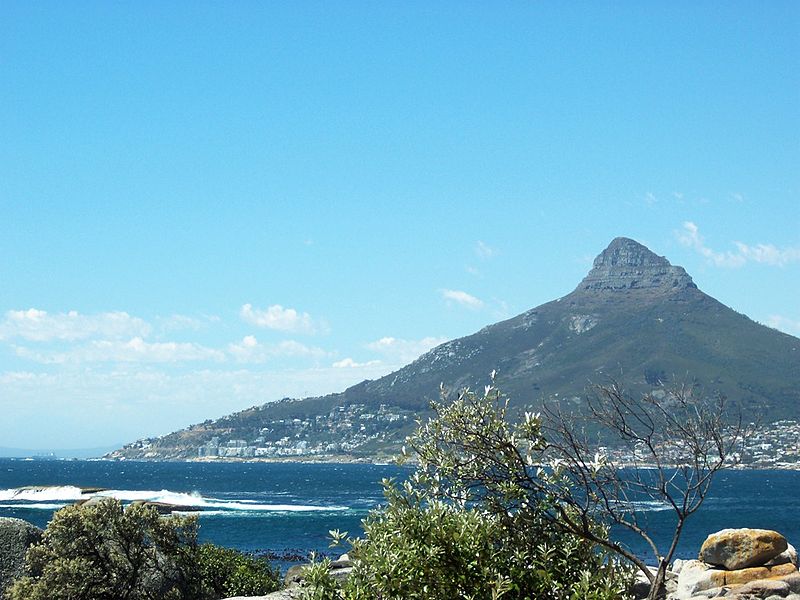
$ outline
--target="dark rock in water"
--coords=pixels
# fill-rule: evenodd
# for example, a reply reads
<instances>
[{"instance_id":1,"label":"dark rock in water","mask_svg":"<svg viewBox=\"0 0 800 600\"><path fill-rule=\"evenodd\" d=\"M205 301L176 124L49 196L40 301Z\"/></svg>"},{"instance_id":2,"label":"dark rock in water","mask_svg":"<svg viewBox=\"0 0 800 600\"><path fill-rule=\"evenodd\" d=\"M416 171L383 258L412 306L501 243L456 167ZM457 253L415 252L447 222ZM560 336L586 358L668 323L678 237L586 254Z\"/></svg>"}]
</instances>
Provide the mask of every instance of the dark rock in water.
<instances>
[{"instance_id":1,"label":"dark rock in water","mask_svg":"<svg viewBox=\"0 0 800 600\"><path fill-rule=\"evenodd\" d=\"M162 502L146 501L136 501L131 504L134 505L142 505L154 508L160 513L158 514L167 515L176 512L198 512L202 510L200 507L166 503Z\"/></svg>"},{"instance_id":2,"label":"dark rock in water","mask_svg":"<svg viewBox=\"0 0 800 600\"><path fill-rule=\"evenodd\" d=\"M198 512L202 510L201 507L142 500L138 500L131 503L131 505L142 505L155 508L161 515L168 515L174 512ZM108 497L102 496L94 496L74 502L76 506L88 507L95 506L108 499Z\"/></svg>"},{"instance_id":3,"label":"dark rock in water","mask_svg":"<svg viewBox=\"0 0 800 600\"><path fill-rule=\"evenodd\" d=\"M95 506L108 498L100 496L93 496L89 498L77 500L74 504L75 506L88 507Z\"/></svg>"},{"instance_id":4,"label":"dark rock in water","mask_svg":"<svg viewBox=\"0 0 800 600\"><path fill-rule=\"evenodd\" d=\"M43 533L41 529L21 519L0 517L0 600L4 597L4 590L17 578L24 574L24 558L28 548L33 544L40 541Z\"/></svg>"},{"instance_id":5,"label":"dark rock in water","mask_svg":"<svg viewBox=\"0 0 800 600\"><path fill-rule=\"evenodd\" d=\"M96 494L100 492L108 491L108 488L100 487L81 487L81 493L87 495L92 494Z\"/></svg>"},{"instance_id":6,"label":"dark rock in water","mask_svg":"<svg viewBox=\"0 0 800 600\"><path fill-rule=\"evenodd\" d=\"M308 552L298 549L285 549L281 551L267 550L269 551L256 551L255 554L257 557L264 558L272 562L276 561L283 562L304 562L308 560Z\"/></svg>"}]
</instances>

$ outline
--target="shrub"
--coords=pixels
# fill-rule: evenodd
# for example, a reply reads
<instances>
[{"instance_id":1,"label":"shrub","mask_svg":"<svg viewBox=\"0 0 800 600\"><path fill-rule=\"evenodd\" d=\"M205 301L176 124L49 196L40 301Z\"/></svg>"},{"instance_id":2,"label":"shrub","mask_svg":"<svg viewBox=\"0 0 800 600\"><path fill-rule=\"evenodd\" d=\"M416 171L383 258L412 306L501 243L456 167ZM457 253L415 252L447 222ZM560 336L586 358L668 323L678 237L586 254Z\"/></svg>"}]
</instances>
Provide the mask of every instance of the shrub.
<instances>
[{"instance_id":1,"label":"shrub","mask_svg":"<svg viewBox=\"0 0 800 600\"><path fill-rule=\"evenodd\" d=\"M9 589L6 596L11 600L195 600L202 597L202 586L195 559L196 551L197 523L195 518L185 517L161 518L154 508L143 505L132 505L125 510L117 500L106 499L90 506L70 506L57 511L44 533L42 541L29 549L26 558L29 575L19 578Z\"/></svg>"},{"instance_id":2,"label":"shrub","mask_svg":"<svg viewBox=\"0 0 800 600\"><path fill-rule=\"evenodd\" d=\"M331 561L328 557L318 561L312 553L310 565L304 568L304 581L300 596L301 600L334 600L342 597L338 584L330 574Z\"/></svg>"},{"instance_id":3,"label":"shrub","mask_svg":"<svg viewBox=\"0 0 800 600\"><path fill-rule=\"evenodd\" d=\"M207 544L197 545L197 517L162 517L154 507L137 504L125 508L115 499L105 499L95 504L66 507L56 512L40 543L31 547L26 556L27 575L14 582L7 592L7 600L210 600L237 595L261 595L280 588L279 573L264 559L253 558L238 551Z\"/></svg>"},{"instance_id":4,"label":"shrub","mask_svg":"<svg viewBox=\"0 0 800 600\"><path fill-rule=\"evenodd\" d=\"M417 489L411 482L399 486L388 480L384 485L388 505L373 512L364 522L365 538L351 540L355 567L343 590L344 597L352 600L383 599L465 599L528 598L565 600L574 598L603 600L623 597L629 580L629 571L612 561L592 544L574 536L559 533L542 521L537 522L528 515L499 515L478 504L446 501L431 494L428 488Z\"/></svg>"},{"instance_id":5,"label":"shrub","mask_svg":"<svg viewBox=\"0 0 800 600\"><path fill-rule=\"evenodd\" d=\"M466 390L453 402L434 403L435 416L407 440L418 469L402 486L390 480L384 482L386 505L372 512L364 522L364 538L350 540L354 569L341 590L331 591L331 579L315 564L305 597L317 600L429 599L433 600L468 599L607 600L625 598L633 571L613 559L600 545L562 528L554 519L576 517L571 507L560 502L546 491L548 476L534 461L547 448L538 418L530 416L517 426L506 421L505 404L496 390L489 386L482 397ZM607 530L582 514L595 539L605 539ZM542 477L542 485L527 486L536 477Z\"/></svg>"},{"instance_id":6,"label":"shrub","mask_svg":"<svg viewBox=\"0 0 800 600\"><path fill-rule=\"evenodd\" d=\"M207 543L199 547L199 563L200 573L205 587L212 593L214 598L221 598L233 596L251 596L267 594L280 588L280 574L278 570L272 567L267 559L250 556L234 549L223 548Z\"/></svg>"}]
</instances>

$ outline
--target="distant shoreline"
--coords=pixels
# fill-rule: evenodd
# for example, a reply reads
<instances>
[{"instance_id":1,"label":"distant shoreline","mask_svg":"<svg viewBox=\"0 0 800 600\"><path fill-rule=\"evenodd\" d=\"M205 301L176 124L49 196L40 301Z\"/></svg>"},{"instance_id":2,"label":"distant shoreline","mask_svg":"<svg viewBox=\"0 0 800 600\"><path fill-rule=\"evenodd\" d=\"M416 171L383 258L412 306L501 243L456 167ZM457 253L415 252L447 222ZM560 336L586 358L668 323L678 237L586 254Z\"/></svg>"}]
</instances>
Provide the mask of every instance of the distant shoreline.
<instances>
[{"instance_id":1,"label":"distant shoreline","mask_svg":"<svg viewBox=\"0 0 800 600\"><path fill-rule=\"evenodd\" d=\"M237 457L221 457L175 458L111 458L101 457L79 458L62 458L35 456L27 457L0 457L0 460L27 461L101 461L105 462L178 463L240 464L245 463L255 463L278 464L286 463L295 464L363 464L378 466L390 466L397 463L391 458L379 458L357 457L341 455L321 457L317 458L292 456L284 457L251 457L247 458ZM739 464L728 468L734 470L758 470L800 471L800 462L795 463L779 463L768 465ZM619 463L620 468L632 469L636 468L645 469L656 469L657 465L647 464ZM415 464L413 460L409 460L405 463L411 466Z\"/></svg>"},{"instance_id":2,"label":"distant shoreline","mask_svg":"<svg viewBox=\"0 0 800 600\"><path fill-rule=\"evenodd\" d=\"M345 456L327 457L316 459L308 457L298 457L293 457L247 458L233 457L211 457L176 459L146 458L148 459L102 458L92 460L101 460L111 462L158 462L211 463L286 463L309 464L369 464L379 466L395 464L393 459L380 459ZM735 470L775 470L800 471L800 462L795 463L779 463L772 465L762 465L740 464L727 468ZM622 468L656 469L657 465L649 464L617 463ZM414 465L414 461L409 459L405 464ZM666 468L674 468L673 465Z\"/></svg>"}]
</instances>

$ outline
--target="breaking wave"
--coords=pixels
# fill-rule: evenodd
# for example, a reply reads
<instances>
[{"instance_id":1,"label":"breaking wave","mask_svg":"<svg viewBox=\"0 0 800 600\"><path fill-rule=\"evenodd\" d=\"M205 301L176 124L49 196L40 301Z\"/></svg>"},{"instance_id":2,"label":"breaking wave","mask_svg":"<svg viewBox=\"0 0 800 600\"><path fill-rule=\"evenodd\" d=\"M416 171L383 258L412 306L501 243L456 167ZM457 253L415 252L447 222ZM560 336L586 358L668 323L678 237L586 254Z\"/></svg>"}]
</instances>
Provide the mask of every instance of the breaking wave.
<instances>
[{"instance_id":1,"label":"breaking wave","mask_svg":"<svg viewBox=\"0 0 800 600\"><path fill-rule=\"evenodd\" d=\"M15 488L0 490L0 507L5 508L54 509L63 507L69 503L94 497L103 497L114 498L124 503L139 501L162 503L179 507L189 507L203 511L207 509L215 511L303 512L322 511L343 511L349 508L344 506L323 506L303 504L274 504L245 499L233 499L229 500L203 496L197 493L186 493L167 490L101 490L81 488L76 486L43 486Z\"/></svg>"}]
</instances>

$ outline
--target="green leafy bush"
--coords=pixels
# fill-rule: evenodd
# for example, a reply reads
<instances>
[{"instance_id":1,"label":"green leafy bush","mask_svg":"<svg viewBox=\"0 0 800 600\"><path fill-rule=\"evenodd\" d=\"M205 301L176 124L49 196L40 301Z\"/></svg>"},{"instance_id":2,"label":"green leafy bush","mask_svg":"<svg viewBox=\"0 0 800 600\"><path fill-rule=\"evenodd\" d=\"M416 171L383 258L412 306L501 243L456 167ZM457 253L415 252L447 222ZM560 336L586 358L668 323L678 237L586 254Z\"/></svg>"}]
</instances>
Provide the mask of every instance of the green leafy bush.
<instances>
[{"instance_id":1,"label":"green leafy bush","mask_svg":"<svg viewBox=\"0 0 800 600\"><path fill-rule=\"evenodd\" d=\"M497 519L473 509L465 509L433 499L429 500L415 490L399 488L387 481L385 490L388 503L384 510L373 512L364 523L365 537L361 540L353 540L351 555L358 559L357 565L346 586L348 597L362 599L379 597L416 599L429 598L455 598L472 599L497 597L510 583L501 571L507 561L501 543L502 529Z\"/></svg>"},{"instance_id":2,"label":"green leafy bush","mask_svg":"<svg viewBox=\"0 0 800 600\"><path fill-rule=\"evenodd\" d=\"M251 596L267 594L280 588L280 574L278 570L272 567L268 560L247 555L237 550L219 547L212 544L204 544L199 547L199 563L200 573L205 587L213 593L212 598L221 598L235 596Z\"/></svg>"},{"instance_id":3,"label":"green leafy bush","mask_svg":"<svg viewBox=\"0 0 800 600\"><path fill-rule=\"evenodd\" d=\"M66 507L56 512L40 543L31 547L26 556L27 575L15 581L6 594L7 600L212 600L235 595L261 595L280 588L279 573L264 559L254 558L237 551L206 544L197 545L197 517L162 517L154 507L137 504L125 508L115 499L105 499L91 505Z\"/></svg>"},{"instance_id":4,"label":"green leafy bush","mask_svg":"<svg viewBox=\"0 0 800 600\"><path fill-rule=\"evenodd\" d=\"M334 600L342 597L340 589L336 581L330 574L331 561L327 558L318 561L312 554L311 564L304 569L304 581L300 596L302 600Z\"/></svg>"},{"instance_id":5,"label":"green leafy bush","mask_svg":"<svg viewBox=\"0 0 800 600\"><path fill-rule=\"evenodd\" d=\"M57 511L44 533L42 541L29 549L25 560L29 574L19 579L8 589L7 598L14 600L195 600L202 597L202 585L196 562L197 523L195 518L185 517L162 518L154 508L141 505L132 505L125 510L117 500L107 499L89 506L69 506Z\"/></svg>"},{"instance_id":6,"label":"green leafy bush","mask_svg":"<svg viewBox=\"0 0 800 600\"><path fill-rule=\"evenodd\" d=\"M365 538L350 540L355 567L343 590L343 597L351 600L386 599L505 599L605 600L623 598L629 581L629 571L613 561L592 544L574 536L566 535L527 515L499 515L480 506L446 501L431 495L429 490L416 488L410 482L400 487L388 480L385 484L387 504L383 509L374 511L364 522Z\"/></svg>"},{"instance_id":7,"label":"green leafy bush","mask_svg":"<svg viewBox=\"0 0 800 600\"><path fill-rule=\"evenodd\" d=\"M619 600L626 597L633 571L618 562L593 541L577 536L559 526L558 518L574 518L569 505L560 504L547 491L552 472L546 473L535 462L547 446L537 417L529 414L518 426L508 422L500 393L489 386L481 397L467 390L454 400L434 404L435 418L420 426L408 442L418 469L402 486L391 480L384 481L386 505L372 512L364 522L364 538L350 540L354 569L342 589L336 589L320 563L311 567L305 598L316 600L342 598L346 600L455 599ZM599 539L608 532L598 524L587 523ZM534 477L542 477L542 485L528 485Z\"/></svg>"}]
</instances>

